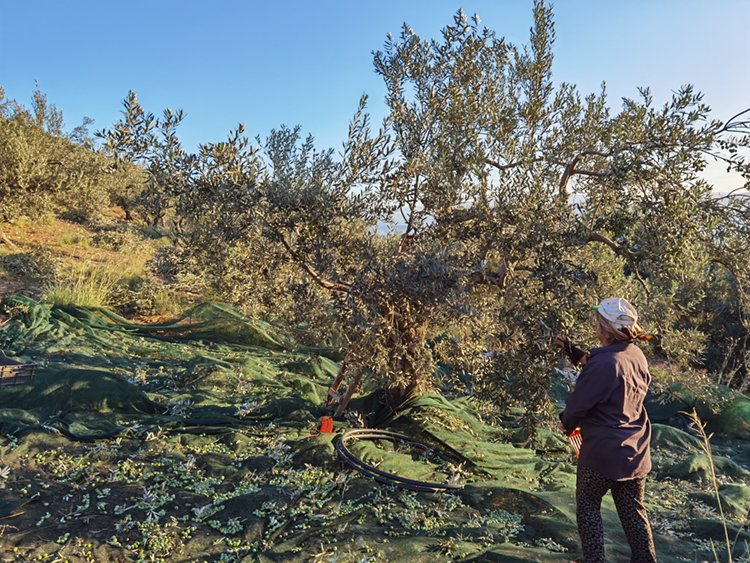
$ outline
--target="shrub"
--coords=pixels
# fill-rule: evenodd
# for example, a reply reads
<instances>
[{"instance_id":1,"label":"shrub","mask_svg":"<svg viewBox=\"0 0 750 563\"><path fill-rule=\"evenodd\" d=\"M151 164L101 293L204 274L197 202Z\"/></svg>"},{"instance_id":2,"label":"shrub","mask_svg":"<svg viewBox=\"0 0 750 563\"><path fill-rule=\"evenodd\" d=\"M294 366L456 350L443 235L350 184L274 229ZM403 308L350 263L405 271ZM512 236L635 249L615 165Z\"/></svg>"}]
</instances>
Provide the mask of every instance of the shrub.
<instances>
[{"instance_id":1,"label":"shrub","mask_svg":"<svg viewBox=\"0 0 750 563\"><path fill-rule=\"evenodd\" d=\"M124 249L130 249L136 247L142 239L130 231L126 230L107 230L105 231L96 233L92 238L92 244L97 247L115 251L120 251Z\"/></svg>"},{"instance_id":2,"label":"shrub","mask_svg":"<svg viewBox=\"0 0 750 563\"><path fill-rule=\"evenodd\" d=\"M157 278L149 277L133 276L123 280L113 288L110 297L112 306L123 315L154 316L174 315L181 311L182 305L174 290Z\"/></svg>"},{"instance_id":3,"label":"shrub","mask_svg":"<svg viewBox=\"0 0 750 563\"><path fill-rule=\"evenodd\" d=\"M93 151L87 144L78 144L61 131L62 115L54 106L36 104L34 114L16 102L3 102L3 92L0 87L0 222L14 220L20 217L36 218L49 213L65 213L80 223L97 214L128 184L134 183L140 172L138 168L124 164L116 167L115 160ZM37 100L41 94L37 91L35 95Z\"/></svg>"},{"instance_id":4,"label":"shrub","mask_svg":"<svg viewBox=\"0 0 750 563\"><path fill-rule=\"evenodd\" d=\"M42 249L38 249L31 252L21 252L0 256L0 267L10 278L33 283L51 283L57 276L59 266L57 261L48 250Z\"/></svg>"}]
</instances>

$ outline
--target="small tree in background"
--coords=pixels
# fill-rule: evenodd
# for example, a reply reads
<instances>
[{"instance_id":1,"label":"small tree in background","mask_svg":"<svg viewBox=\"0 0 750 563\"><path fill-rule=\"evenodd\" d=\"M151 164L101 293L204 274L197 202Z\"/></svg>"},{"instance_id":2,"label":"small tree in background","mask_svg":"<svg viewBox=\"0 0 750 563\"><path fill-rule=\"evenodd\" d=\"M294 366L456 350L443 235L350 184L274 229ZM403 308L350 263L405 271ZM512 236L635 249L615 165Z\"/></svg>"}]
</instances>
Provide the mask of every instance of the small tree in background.
<instances>
[{"instance_id":1,"label":"small tree in background","mask_svg":"<svg viewBox=\"0 0 750 563\"><path fill-rule=\"evenodd\" d=\"M164 109L162 119L155 118L153 114L145 111L134 92L130 91L123 101L122 119L114 124L112 129L101 130L95 135L104 141L103 151L116 159L117 165L131 168L135 166L144 171L139 177L135 176L117 195L115 202L124 210L127 220L132 220L135 209L150 226L162 226L166 216L173 208L178 190L187 183L191 167L190 157L186 154L177 135L177 129L184 117L182 110Z\"/></svg>"}]
</instances>

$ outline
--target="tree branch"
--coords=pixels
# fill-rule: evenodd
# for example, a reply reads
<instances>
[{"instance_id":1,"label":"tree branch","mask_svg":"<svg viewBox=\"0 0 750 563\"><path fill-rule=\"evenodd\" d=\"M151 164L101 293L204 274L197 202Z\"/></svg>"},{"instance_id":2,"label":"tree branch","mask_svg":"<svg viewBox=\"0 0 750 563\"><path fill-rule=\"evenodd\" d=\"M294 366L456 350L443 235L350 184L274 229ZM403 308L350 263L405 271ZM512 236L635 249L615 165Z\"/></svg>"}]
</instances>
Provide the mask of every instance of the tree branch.
<instances>
[{"instance_id":1,"label":"tree branch","mask_svg":"<svg viewBox=\"0 0 750 563\"><path fill-rule=\"evenodd\" d=\"M8 247L14 250L18 250L18 246L9 239L7 237L1 230L0 232L0 243L4 243L4 244L8 245Z\"/></svg>"},{"instance_id":2,"label":"tree branch","mask_svg":"<svg viewBox=\"0 0 750 563\"><path fill-rule=\"evenodd\" d=\"M750 192L746 193L737 193L739 192L748 191L748 187L743 186L742 187L736 188L730 191L725 194L715 198L710 201L715 202L719 202L723 200L732 198L733 197L737 197L750 198Z\"/></svg>"},{"instance_id":3,"label":"tree branch","mask_svg":"<svg viewBox=\"0 0 750 563\"><path fill-rule=\"evenodd\" d=\"M584 156L583 154L578 154L569 162L564 171L560 181L559 188L559 193L560 197L567 197L567 185L570 178L573 174L578 164L583 160Z\"/></svg>"},{"instance_id":4,"label":"tree branch","mask_svg":"<svg viewBox=\"0 0 750 563\"><path fill-rule=\"evenodd\" d=\"M607 158L612 157L612 152L604 152L592 150L582 151L573 158L566 166L560 181L559 188L559 195L562 197L567 197L567 185L572 175L584 175L594 177L605 178L611 176L613 172L603 172L588 170L580 170L577 168L586 156L597 156Z\"/></svg>"},{"instance_id":5,"label":"tree branch","mask_svg":"<svg viewBox=\"0 0 750 563\"><path fill-rule=\"evenodd\" d=\"M617 254L634 260L640 257L643 253L639 252L635 252L615 242L601 233L593 232L588 235L586 242L599 242L604 244L614 251Z\"/></svg>"},{"instance_id":6,"label":"tree branch","mask_svg":"<svg viewBox=\"0 0 750 563\"><path fill-rule=\"evenodd\" d=\"M650 291L647 285L641 276L635 263L635 261L643 254L640 252L635 252L617 243L600 233L592 232L587 238L586 242L599 242L604 244L607 246L617 254L623 256L631 263L632 271L637 280L644 290L647 296L650 297Z\"/></svg>"},{"instance_id":7,"label":"tree branch","mask_svg":"<svg viewBox=\"0 0 750 563\"><path fill-rule=\"evenodd\" d=\"M493 285L502 289L506 288L508 276L511 270L507 264L503 264L498 271L494 272L480 271L475 271L469 274L469 280L473 283L480 285Z\"/></svg>"},{"instance_id":8,"label":"tree branch","mask_svg":"<svg viewBox=\"0 0 750 563\"><path fill-rule=\"evenodd\" d=\"M744 121L740 121L734 122L734 120L747 113L750 112L750 108L747 108L738 113L730 118L722 127L717 133L728 132L737 132L737 128L741 130L738 132L746 132L741 129L743 128L750 128L750 119Z\"/></svg>"},{"instance_id":9,"label":"tree branch","mask_svg":"<svg viewBox=\"0 0 750 563\"><path fill-rule=\"evenodd\" d=\"M540 158L536 158L531 161L526 160L505 164L501 164L497 161L487 158L486 157L485 163L497 169L497 170L504 171L510 169L515 168L529 162L536 162L542 159Z\"/></svg>"},{"instance_id":10,"label":"tree branch","mask_svg":"<svg viewBox=\"0 0 750 563\"><path fill-rule=\"evenodd\" d=\"M325 278L311 267L309 264L296 253L283 235L280 238L282 244L287 251L290 257L307 272L308 275L320 286L326 289L344 293L348 293L351 287L350 283L334 281L329 280Z\"/></svg>"},{"instance_id":11,"label":"tree branch","mask_svg":"<svg viewBox=\"0 0 750 563\"><path fill-rule=\"evenodd\" d=\"M414 194L410 206L410 212L405 231L399 242L397 254L401 253L405 247L406 243L412 238L411 230L413 229L413 222L415 214L415 208L418 200L419 190L419 175L416 176L414 187Z\"/></svg>"},{"instance_id":12,"label":"tree branch","mask_svg":"<svg viewBox=\"0 0 750 563\"><path fill-rule=\"evenodd\" d=\"M570 175L581 175L593 177L604 178L611 177L613 172L604 172L596 171L581 169L575 169Z\"/></svg>"}]
</instances>

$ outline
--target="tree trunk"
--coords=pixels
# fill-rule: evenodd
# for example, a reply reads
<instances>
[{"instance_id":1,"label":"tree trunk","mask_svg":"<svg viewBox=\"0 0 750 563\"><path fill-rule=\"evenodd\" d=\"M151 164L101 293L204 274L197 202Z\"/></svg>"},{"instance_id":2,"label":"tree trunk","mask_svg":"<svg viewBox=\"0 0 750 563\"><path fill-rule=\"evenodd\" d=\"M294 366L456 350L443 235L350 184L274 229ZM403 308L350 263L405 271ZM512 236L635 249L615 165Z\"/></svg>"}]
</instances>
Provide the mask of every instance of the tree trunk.
<instances>
[{"instance_id":1,"label":"tree trunk","mask_svg":"<svg viewBox=\"0 0 750 563\"><path fill-rule=\"evenodd\" d=\"M424 392L429 388L429 372L432 367L432 355L426 343L426 337L429 321L425 320L408 323L397 312L394 317L389 363L390 372L397 375L387 390L386 397L386 407L395 411L399 409L409 398Z\"/></svg>"},{"instance_id":2,"label":"tree trunk","mask_svg":"<svg viewBox=\"0 0 750 563\"><path fill-rule=\"evenodd\" d=\"M132 212L130 206L124 198L118 198L117 204L121 207L125 214L124 220L128 221L132 221L133 219Z\"/></svg>"},{"instance_id":3,"label":"tree trunk","mask_svg":"<svg viewBox=\"0 0 750 563\"><path fill-rule=\"evenodd\" d=\"M426 341L427 330L429 326L429 311L426 311L417 318L411 317L407 319L393 307L389 306L382 318L386 321L381 327L384 333L384 344L388 351L385 368L389 376L389 380L385 387L375 392L377 398L375 403L368 406L374 410L368 413L368 425L381 426L388 423L407 401L429 389L429 376L433 368L433 358ZM358 367L351 370L349 364L345 362L346 373L353 375L352 380L336 411L336 416L341 416L348 406L349 400L360 384L365 367L359 364L367 355L373 351L370 342L360 341L355 344L358 352L365 353L364 357L350 349L347 359L351 359ZM344 378L341 372L334 383L333 391L338 394L338 385Z\"/></svg>"}]
</instances>

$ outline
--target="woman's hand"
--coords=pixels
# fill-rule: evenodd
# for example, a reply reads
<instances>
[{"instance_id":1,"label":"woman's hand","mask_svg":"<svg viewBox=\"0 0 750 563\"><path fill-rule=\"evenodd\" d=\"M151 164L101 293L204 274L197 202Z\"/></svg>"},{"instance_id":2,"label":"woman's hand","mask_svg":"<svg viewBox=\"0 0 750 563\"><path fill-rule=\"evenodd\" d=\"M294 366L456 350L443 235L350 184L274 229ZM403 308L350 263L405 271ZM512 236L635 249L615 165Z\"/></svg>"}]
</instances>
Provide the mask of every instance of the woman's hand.
<instances>
[{"instance_id":1,"label":"woman's hand","mask_svg":"<svg viewBox=\"0 0 750 563\"><path fill-rule=\"evenodd\" d=\"M587 353L583 351L580 347L576 346L568 336L563 334L557 334L553 340L554 344L562 348L563 349L573 365L585 365L588 357Z\"/></svg>"},{"instance_id":2,"label":"woman's hand","mask_svg":"<svg viewBox=\"0 0 750 563\"><path fill-rule=\"evenodd\" d=\"M558 334L554 336L553 342L554 344L560 347L565 347L568 343L572 343L571 342L570 338L566 335L562 334Z\"/></svg>"}]
</instances>

